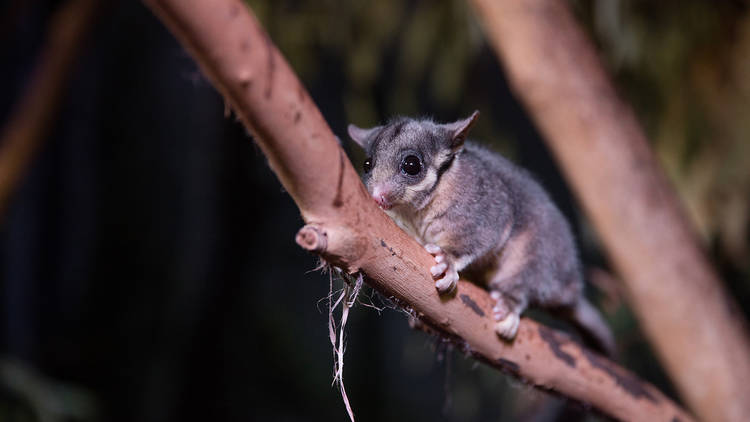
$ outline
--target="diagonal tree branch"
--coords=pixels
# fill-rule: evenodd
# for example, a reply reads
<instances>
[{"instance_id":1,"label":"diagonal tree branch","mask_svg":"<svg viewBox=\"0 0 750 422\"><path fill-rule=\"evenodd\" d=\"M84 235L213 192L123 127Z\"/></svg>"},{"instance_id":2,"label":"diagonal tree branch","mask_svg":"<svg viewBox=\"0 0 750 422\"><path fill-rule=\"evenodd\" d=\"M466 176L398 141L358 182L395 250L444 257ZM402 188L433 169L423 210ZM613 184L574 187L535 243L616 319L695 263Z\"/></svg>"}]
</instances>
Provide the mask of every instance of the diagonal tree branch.
<instances>
[{"instance_id":1,"label":"diagonal tree branch","mask_svg":"<svg viewBox=\"0 0 750 422\"><path fill-rule=\"evenodd\" d=\"M493 0L472 0L491 42L505 66L515 92L524 103L556 156L607 248L609 255L622 277L639 320L685 400L704 420L745 421L750 417L750 346L744 319L733 300L726 292L700 247L676 195L663 174L631 109L619 99L596 55L594 48L579 28L564 0L497 1Z\"/></svg>"},{"instance_id":2,"label":"diagonal tree branch","mask_svg":"<svg viewBox=\"0 0 750 422\"><path fill-rule=\"evenodd\" d=\"M626 420L690 421L691 417L651 385L643 382L626 370L570 341L563 335L528 319L523 320L516 340L511 344L501 341L494 332L490 299L486 291L468 282L460 281L455 297L440 298L428 270L433 258L399 228L373 203L338 142L304 88L250 11L238 0L144 0L190 52L252 133L280 180L297 204L307 225L300 230L296 240L303 248L321 255L327 260L351 273L362 270L371 285L386 296L394 298L433 330L459 344L464 351L489 364L537 386L589 404L606 414Z\"/></svg>"}]
</instances>

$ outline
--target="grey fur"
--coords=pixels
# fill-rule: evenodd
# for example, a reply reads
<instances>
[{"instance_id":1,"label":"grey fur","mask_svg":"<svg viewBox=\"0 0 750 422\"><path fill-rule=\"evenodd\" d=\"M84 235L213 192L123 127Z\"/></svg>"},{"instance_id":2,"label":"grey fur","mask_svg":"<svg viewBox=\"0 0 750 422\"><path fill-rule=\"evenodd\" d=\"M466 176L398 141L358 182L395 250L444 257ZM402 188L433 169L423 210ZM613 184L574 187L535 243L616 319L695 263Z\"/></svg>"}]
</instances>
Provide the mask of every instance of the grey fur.
<instances>
[{"instance_id":1,"label":"grey fur","mask_svg":"<svg viewBox=\"0 0 750 422\"><path fill-rule=\"evenodd\" d=\"M583 277L577 250L567 221L543 189L528 172L498 154L472 142L464 142L468 130L479 115L476 111L470 118L447 124L439 124L427 119L396 118L382 126L366 130L349 125L349 135L365 149L372 168L362 176L370 194L376 193L387 213L402 227L430 251L436 245L435 256L442 255L433 269L436 277L445 275L437 283L439 290L452 290L459 270L472 281L486 285L498 302L494 309L499 334L508 339L515 337L519 315L530 305L564 311L596 339L600 347L611 353L615 345L611 333L601 317L583 297ZM407 174L400 166L410 154L418 157L422 170L416 175Z\"/></svg>"}]
</instances>

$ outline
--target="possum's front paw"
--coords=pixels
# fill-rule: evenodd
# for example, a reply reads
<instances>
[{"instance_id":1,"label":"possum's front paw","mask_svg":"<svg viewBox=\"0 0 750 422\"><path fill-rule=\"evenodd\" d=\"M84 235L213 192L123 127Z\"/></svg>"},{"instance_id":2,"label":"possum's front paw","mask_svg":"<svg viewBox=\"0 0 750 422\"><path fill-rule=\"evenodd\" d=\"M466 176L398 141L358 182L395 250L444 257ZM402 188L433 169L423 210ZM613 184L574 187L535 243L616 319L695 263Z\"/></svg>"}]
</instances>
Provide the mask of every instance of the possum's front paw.
<instances>
[{"instance_id":1,"label":"possum's front paw","mask_svg":"<svg viewBox=\"0 0 750 422\"><path fill-rule=\"evenodd\" d=\"M433 277L438 278L435 283L437 290L441 293L448 293L454 290L457 284L459 278L458 273L452 263L448 260L440 247L434 244L425 244L425 250L429 253L434 256L436 265L432 266L430 270Z\"/></svg>"}]
</instances>

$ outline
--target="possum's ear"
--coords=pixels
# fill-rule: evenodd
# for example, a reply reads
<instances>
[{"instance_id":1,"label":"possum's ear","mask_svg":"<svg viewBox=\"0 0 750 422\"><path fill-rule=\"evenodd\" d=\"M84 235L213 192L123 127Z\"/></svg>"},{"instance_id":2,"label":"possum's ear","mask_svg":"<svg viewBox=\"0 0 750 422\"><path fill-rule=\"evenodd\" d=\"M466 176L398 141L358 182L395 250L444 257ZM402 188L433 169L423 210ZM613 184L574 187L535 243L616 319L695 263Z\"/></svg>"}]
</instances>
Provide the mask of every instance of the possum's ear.
<instances>
[{"instance_id":1,"label":"possum's ear","mask_svg":"<svg viewBox=\"0 0 750 422\"><path fill-rule=\"evenodd\" d=\"M478 118L480 113L477 109L467 118L451 123L444 124L443 127L449 131L450 137L450 148L455 151L462 147L467 136L468 132Z\"/></svg>"},{"instance_id":2,"label":"possum's ear","mask_svg":"<svg viewBox=\"0 0 750 422\"><path fill-rule=\"evenodd\" d=\"M383 126L379 126L367 129L360 128L352 124L348 124L348 133L351 138L364 149L366 149L372 139L374 134L378 132Z\"/></svg>"}]
</instances>

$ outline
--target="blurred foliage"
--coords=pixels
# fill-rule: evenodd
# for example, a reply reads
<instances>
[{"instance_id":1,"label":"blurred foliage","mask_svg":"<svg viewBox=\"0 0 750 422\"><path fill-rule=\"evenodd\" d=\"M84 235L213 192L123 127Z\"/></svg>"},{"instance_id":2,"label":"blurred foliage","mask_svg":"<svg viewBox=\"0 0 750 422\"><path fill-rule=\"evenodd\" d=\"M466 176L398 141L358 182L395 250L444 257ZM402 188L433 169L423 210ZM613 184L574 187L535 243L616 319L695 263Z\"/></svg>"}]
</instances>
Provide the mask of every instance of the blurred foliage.
<instances>
[{"instance_id":1,"label":"blurred foliage","mask_svg":"<svg viewBox=\"0 0 750 422\"><path fill-rule=\"evenodd\" d=\"M375 122L382 118L372 99L383 102L383 107L392 113L418 115L424 112L416 101L419 90L426 86L435 101L443 105L456 105L461 99L461 93L465 88L466 74L470 61L475 58L482 44L481 34L466 2L459 0L436 2L367 1L359 0L347 2L328 1L275 1L247 0L295 69L304 78L330 69L323 68L319 53L323 50L329 55L341 57L348 91L344 94L348 117L352 121ZM391 72L386 96L379 92L379 82L385 73Z\"/></svg>"},{"instance_id":2,"label":"blurred foliage","mask_svg":"<svg viewBox=\"0 0 750 422\"><path fill-rule=\"evenodd\" d=\"M46 378L27 365L15 359L1 358L0 363L0 395L0 420L51 422L76 421L90 421L97 420L97 405L91 392L83 390L77 387Z\"/></svg>"},{"instance_id":3,"label":"blurred foliage","mask_svg":"<svg viewBox=\"0 0 750 422\"><path fill-rule=\"evenodd\" d=\"M713 247L717 260L744 274L744 291L748 292L747 280L750 273L750 169L750 121L747 117L750 107L750 17L746 3L737 1L706 2L697 0L680 2L616 1L579 1L578 8L600 46L601 53L624 94L633 104L640 119L645 125L657 153L688 209L689 214L707 245Z\"/></svg>"},{"instance_id":4,"label":"blurred foliage","mask_svg":"<svg viewBox=\"0 0 750 422\"><path fill-rule=\"evenodd\" d=\"M374 125L394 115L428 116L446 120L470 114L475 109L490 110L493 101L490 92L477 85L476 75L471 74L484 46L481 30L468 4L463 0L432 1L371 1L357 0L348 2L326 1L288 1L246 0L303 81L326 80L326 74L333 73L341 76L340 92L327 95L340 95L346 120L363 126ZM514 136L504 128L511 123L480 119L473 132L477 137L504 141ZM498 142L497 149L512 155L513 142ZM479 91L480 95L472 95L473 102L465 101L467 91ZM361 159L358 148L353 153L357 161ZM332 89L329 80L325 90Z\"/></svg>"}]
</instances>

